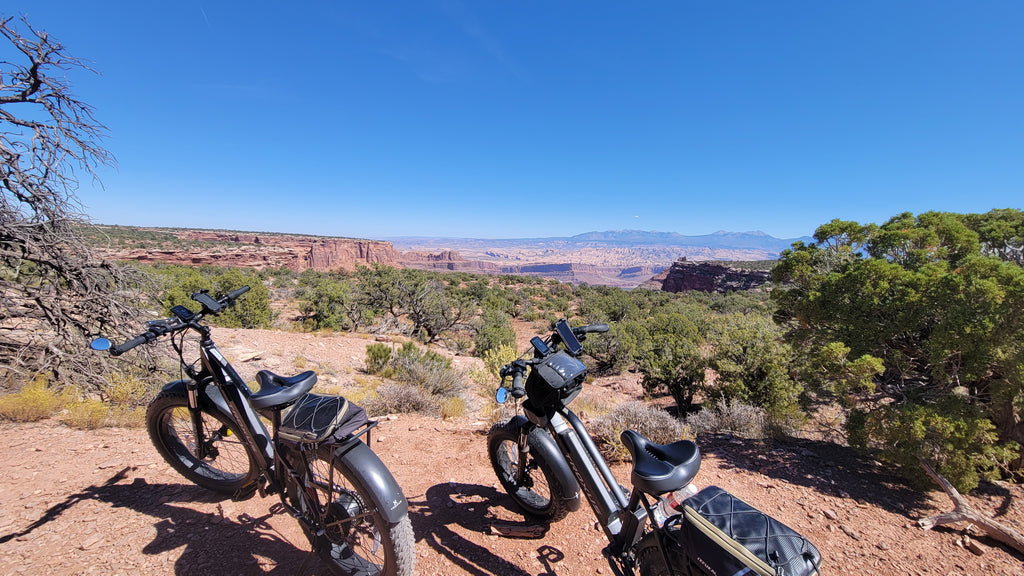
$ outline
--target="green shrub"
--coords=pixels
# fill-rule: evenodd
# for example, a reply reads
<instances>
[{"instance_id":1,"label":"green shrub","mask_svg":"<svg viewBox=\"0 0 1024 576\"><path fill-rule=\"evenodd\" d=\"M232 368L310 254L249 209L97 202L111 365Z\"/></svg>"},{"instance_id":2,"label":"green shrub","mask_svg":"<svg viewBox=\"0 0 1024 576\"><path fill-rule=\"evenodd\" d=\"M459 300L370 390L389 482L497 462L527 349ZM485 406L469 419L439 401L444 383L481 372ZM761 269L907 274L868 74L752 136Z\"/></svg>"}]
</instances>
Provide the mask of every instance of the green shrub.
<instances>
[{"instance_id":1,"label":"green shrub","mask_svg":"<svg viewBox=\"0 0 1024 576\"><path fill-rule=\"evenodd\" d=\"M515 339L515 333L511 325L511 321L508 315L498 309L490 308L485 308L476 324L476 334L474 340L475 347L474 355L481 357L489 350L506 345L514 345Z\"/></svg>"},{"instance_id":2,"label":"green shrub","mask_svg":"<svg viewBox=\"0 0 1024 576\"><path fill-rule=\"evenodd\" d=\"M932 463L938 472L963 493L976 487L981 479L998 479L1001 470L1018 457L1019 446L1012 442L999 444L994 424L975 407L962 398L948 397L938 402L926 405L913 405L887 406L868 412L854 412L847 421L849 443L857 447L876 449L881 457L900 466L904 475L916 485L924 487L930 483L919 463L921 457Z\"/></svg>"},{"instance_id":3,"label":"green shrub","mask_svg":"<svg viewBox=\"0 0 1024 576\"><path fill-rule=\"evenodd\" d=\"M392 354L391 346L381 343L375 343L367 346L365 361L367 373L374 375L379 375L383 377L389 377L393 371L389 370L388 366L391 360Z\"/></svg>"},{"instance_id":4,"label":"green shrub","mask_svg":"<svg viewBox=\"0 0 1024 576\"><path fill-rule=\"evenodd\" d=\"M493 378L499 378L500 368L518 358L519 354L513 344L504 344L488 350L482 356L484 365L484 369L487 374Z\"/></svg>"},{"instance_id":5,"label":"green shrub","mask_svg":"<svg viewBox=\"0 0 1024 576\"><path fill-rule=\"evenodd\" d=\"M414 343L406 342L394 355L391 365L394 369L393 378L398 381L416 386L425 390L431 395L443 398L450 398L458 395L465 390L466 386L464 376L452 367L451 360L431 350L420 351Z\"/></svg>"},{"instance_id":6,"label":"green shrub","mask_svg":"<svg viewBox=\"0 0 1024 576\"><path fill-rule=\"evenodd\" d=\"M172 306L181 305L194 311L199 310L199 304L190 298L192 293L207 289L213 297L218 297L247 284L251 290L238 299L233 306L222 313L209 318L210 322L219 326L249 328L268 328L272 325L275 315L270 306L269 290L262 282L258 275L238 269L209 266L195 267L172 265L160 265L152 268L156 276L161 279L164 287L164 314L170 315Z\"/></svg>"}]
</instances>

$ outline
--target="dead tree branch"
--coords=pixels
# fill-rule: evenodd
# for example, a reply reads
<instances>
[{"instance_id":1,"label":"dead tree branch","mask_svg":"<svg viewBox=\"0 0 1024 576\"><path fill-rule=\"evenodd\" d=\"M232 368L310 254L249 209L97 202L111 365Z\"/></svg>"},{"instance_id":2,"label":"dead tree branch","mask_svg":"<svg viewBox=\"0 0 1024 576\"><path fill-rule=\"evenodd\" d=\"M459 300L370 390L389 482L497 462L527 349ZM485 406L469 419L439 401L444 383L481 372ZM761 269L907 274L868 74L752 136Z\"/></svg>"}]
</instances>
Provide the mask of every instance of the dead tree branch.
<instances>
[{"instance_id":1,"label":"dead tree branch","mask_svg":"<svg viewBox=\"0 0 1024 576\"><path fill-rule=\"evenodd\" d=\"M969 522L979 527L992 538L1017 550L1024 552L1024 536L1012 529L999 523L973 509L962 495L953 487L951 483L940 475L926 462L922 461L921 465L930 476L939 484L954 503L954 510L919 520L918 525L925 530L929 530L937 526L960 522Z\"/></svg>"},{"instance_id":2,"label":"dead tree branch","mask_svg":"<svg viewBox=\"0 0 1024 576\"><path fill-rule=\"evenodd\" d=\"M88 336L101 332L127 335L130 321L138 316L149 289L149 281L137 270L94 258L82 232L89 223L76 196L80 174L98 182L97 168L114 163L113 157L99 144L107 129L95 119L92 107L72 96L66 79L73 70L93 71L81 61L66 54L63 45L21 18L20 23L8 18L0 20L0 35L10 43L0 47L0 385L16 386L27 377L43 373L60 385L75 383L94 389L104 381L105 357L85 352Z\"/></svg>"}]
</instances>

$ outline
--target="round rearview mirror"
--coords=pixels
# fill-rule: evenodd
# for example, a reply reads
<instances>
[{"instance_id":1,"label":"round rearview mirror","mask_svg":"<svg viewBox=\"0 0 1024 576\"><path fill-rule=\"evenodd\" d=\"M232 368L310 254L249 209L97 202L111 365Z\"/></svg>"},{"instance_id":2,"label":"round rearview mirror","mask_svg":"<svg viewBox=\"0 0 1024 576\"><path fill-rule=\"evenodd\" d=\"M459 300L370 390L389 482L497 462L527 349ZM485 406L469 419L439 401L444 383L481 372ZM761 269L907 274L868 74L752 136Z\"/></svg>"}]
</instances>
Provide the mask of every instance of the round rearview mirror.
<instances>
[{"instance_id":1,"label":"round rearview mirror","mask_svg":"<svg viewBox=\"0 0 1024 576\"><path fill-rule=\"evenodd\" d=\"M495 394L495 399L499 404L503 404L507 401L508 395L508 390L503 387L499 387Z\"/></svg>"},{"instance_id":2,"label":"round rearview mirror","mask_svg":"<svg viewBox=\"0 0 1024 576\"><path fill-rule=\"evenodd\" d=\"M111 341L106 338L101 337L95 339L91 341L90 346L91 349L99 351L103 351L107 350L111 348Z\"/></svg>"}]
</instances>

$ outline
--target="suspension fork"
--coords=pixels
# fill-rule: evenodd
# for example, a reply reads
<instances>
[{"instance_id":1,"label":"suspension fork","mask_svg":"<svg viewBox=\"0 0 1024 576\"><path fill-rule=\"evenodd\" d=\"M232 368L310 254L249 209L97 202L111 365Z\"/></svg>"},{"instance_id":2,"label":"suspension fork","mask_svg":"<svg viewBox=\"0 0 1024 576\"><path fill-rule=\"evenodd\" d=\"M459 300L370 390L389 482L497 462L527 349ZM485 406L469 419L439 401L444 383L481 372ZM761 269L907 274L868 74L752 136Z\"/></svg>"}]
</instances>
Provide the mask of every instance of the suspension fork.
<instances>
[{"instance_id":1,"label":"suspension fork","mask_svg":"<svg viewBox=\"0 0 1024 576\"><path fill-rule=\"evenodd\" d=\"M518 463L515 481L517 486L522 486L524 481L529 477L526 469L530 451L528 440L529 435L533 428L532 422L520 427L518 443Z\"/></svg>"},{"instance_id":2,"label":"suspension fork","mask_svg":"<svg viewBox=\"0 0 1024 576\"><path fill-rule=\"evenodd\" d=\"M192 425L196 441L196 454L198 458L203 459L207 458L210 454L209 446L207 440L203 427L202 413L199 407L198 396L198 384L194 378L189 378L186 382L187 401Z\"/></svg>"}]
</instances>

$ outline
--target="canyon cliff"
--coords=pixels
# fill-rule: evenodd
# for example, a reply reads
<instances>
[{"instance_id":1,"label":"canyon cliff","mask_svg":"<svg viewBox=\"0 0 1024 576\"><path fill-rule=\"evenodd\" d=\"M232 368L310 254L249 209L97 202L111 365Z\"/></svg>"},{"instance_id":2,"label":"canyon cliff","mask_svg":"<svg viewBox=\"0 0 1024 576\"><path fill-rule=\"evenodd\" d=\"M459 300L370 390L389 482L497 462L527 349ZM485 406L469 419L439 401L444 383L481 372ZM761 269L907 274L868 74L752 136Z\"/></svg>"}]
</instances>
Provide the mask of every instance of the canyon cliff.
<instances>
[{"instance_id":1,"label":"canyon cliff","mask_svg":"<svg viewBox=\"0 0 1024 576\"><path fill-rule=\"evenodd\" d=\"M770 272L766 270L751 270L736 268L713 262L694 262L681 258L666 270L640 285L641 287L669 292L698 291L724 293L732 291L757 289L771 281Z\"/></svg>"}]
</instances>

